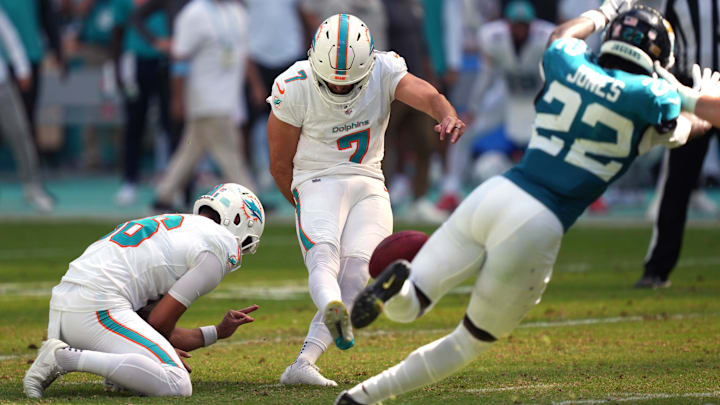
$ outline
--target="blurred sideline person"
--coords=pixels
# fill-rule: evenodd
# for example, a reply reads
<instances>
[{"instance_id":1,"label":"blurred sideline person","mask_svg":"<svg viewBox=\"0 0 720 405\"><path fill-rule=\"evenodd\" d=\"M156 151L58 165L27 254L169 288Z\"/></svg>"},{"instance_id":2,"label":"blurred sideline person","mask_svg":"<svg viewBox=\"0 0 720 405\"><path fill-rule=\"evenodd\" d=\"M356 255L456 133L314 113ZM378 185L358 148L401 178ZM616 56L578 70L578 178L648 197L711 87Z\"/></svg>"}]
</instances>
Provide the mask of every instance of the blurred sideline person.
<instances>
[{"instance_id":1,"label":"blurred sideline person","mask_svg":"<svg viewBox=\"0 0 720 405\"><path fill-rule=\"evenodd\" d=\"M45 54L45 42L52 50L54 61L61 71L61 75L67 75L63 50L57 22L58 14L52 0L0 0L0 6L12 22L16 29L30 64L30 72L32 79L29 86L19 86L26 115L36 148L39 146L36 123L37 101L42 81L42 67ZM16 72L12 72L13 78L17 79ZM43 152L39 148L38 153Z\"/></svg>"},{"instance_id":2,"label":"blurred sideline person","mask_svg":"<svg viewBox=\"0 0 720 405\"><path fill-rule=\"evenodd\" d=\"M270 107L265 101L276 78L297 60L305 55L305 44L309 42L310 32L317 25L310 21L314 19L301 5L302 0L246 0L248 15L248 86L243 96L246 97L248 110L247 129L247 147L249 162L257 176L258 184L264 189L273 189L273 181L269 171L268 151L266 130Z\"/></svg>"},{"instance_id":3,"label":"blurred sideline person","mask_svg":"<svg viewBox=\"0 0 720 405\"><path fill-rule=\"evenodd\" d=\"M23 187L26 200L36 209L42 212L53 211L55 200L44 190L41 180L38 158L26 113L14 82L10 79L7 65L4 56L0 54L0 133L6 140L11 148ZM27 91L32 85L31 68L24 49L16 31L12 23L0 7L0 39L12 63L19 88Z\"/></svg>"},{"instance_id":4,"label":"blurred sideline person","mask_svg":"<svg viewBox=\"0 0 720 405\"><path fill-rule=\"evenodd\" d=\"M248 32L247 15L242 5L236 0L193 0L178 14L172 45L173 63L172 112L178 119L187 115L184 135L168 166L168 170L157 188L154 206L157 211L166 211L172 207L176 194L188 182L200 160L208 151L219 166L224 180L238 182L254 190L255 185L244 162L239 133L233 120L239 108L239 99L246 67Z\"/></svg>"},{"instance_id":5,"label":"blurred sideline person","mask_svg":"<svg viewBox=\"0 0 720 405\"><path fill-rule=\"evenodd\" d=\"M227 274L240 267L242 255L255 253L264 228L264 214L261 203L251 191L237 184L220 184L195 202L192 214L168 214L128 221L89 246L81 256L73 261L60 283L52 289L47 339L39 350L39 354L23 379L24 393L31 398L41 398L46 388L60 375L74 371L87 372L105 377L108 386L150 396L191 396L192 390L188 367L180 357L190 357L186 352L215 343L219 339L230 337L239 326L254 321L248 314L259 307L255 305L239 310L229 310L218 325L187 329L176 326L178 319L195 300L213 290ZM135 311L149 311L145 320Z\"/></svg>"},{"instance_id":6,"label":"blurred sideline person","mask_svg":"<svg viewBox=\"0 0 720 405\"><path fill-rule=\"evenodd\" d=\"M367 327L383 310L391 320L410 323L426 312L451 289L470 277L477 277L464 319L452 333L413 352L404 361L357 385L337 398L336 404L371 404L438 381L458 371L491 347L493 342L508 335L539 300L550 278L563 235L582 213L610 184L624 173L635 158L655 145L675 147L685 143L695 122L694 134L701 133L709 124L691 116L680 115L680 96L666 80L652 78L654 60L669 68L673 62L673 36L671 27L657 11L645 7L629 8L631 1L606 0L598 10L591 10L557 28L553 33L542 63L546 84L538 98L533 135L523 160L504 175L491 178L476 189L421 249L410 265L405 259L394 262L356 298L351 319L355 327ZM599 58L595 58L583 39L608 25Z\"/></svg>"},{"instance_id":7,"label":"blurred sideline person","mask_svg":"<svg viewBox=\"0 0 720 405\"><path fill-rule=\"evenodd\" d=\"M309 292L318 310L310 325L308 334L297 358L284 372L280 380L284 384L338 385L320 374L315 363L332 342L343 351L355 345L347 308L369 279L368 264L371 253L379 242L392 232L392 211L381 168L385 135L392 101L397 99L432 116L439 124L434 126L441 139L448 137L454 142L462 135L465 126L445 97L428 83L407 72L404 60L397 53L375 51L370 29L355 16L340 13L325 20L315 32L307 60L299 61L276 79L268 101L272 108L268 126L271 172L278 187L288 201L295 206L297 235L309 275Z\"/></svg>"},{"instance_id":8,"label":"blurred sideline person","mask_svg":"<svg viewBox=\"0 0 720 405\"><path fill-rule=\"evenodd\" d=\"M717 213L717 207L698 187L699 178L712 136L720 140L720 129L712 128L707 136L698 138L684 147L666 152L658 181L656 196L648 211L654 220L653 231L644 261L644 270L642 276L635 284L636 288L661 288L670 286L669 276L678 262L680 256L689 206L694 205L710 213ZM663 11L675 28L678 36L678 63L673 71L684 85L692 85L692 68L694 63L715 70L720 69L718 37L716 33L720 0L642 0L647 4L656 4L659 10Z\"/></svg>"},{"instance_id":9,"label":"blurred sideline person","mask_svg":"<svg viewBox=\"0 0 720 405\"><path fill-rule=\"evenodd\" d=\"M170 92L169 59L168 54L157 48L143 38L131 24L131 15L138 6L139 2L132 0L113 0L113 11L114 25L112 35L112 53L116 76L116 82L124 100L125 118L122 185L115 195L115 204L122 206L132 205L137 199L137 187L139 180L140 159L142 139L146 133L147 116L153 101L157 101L159 109L160 126L166 137L175 138L170 120ZM161 11L150 16L146 21L147 29L162 40L169 40L167 16ZM168 143L177 144L177 138ZM155 147L160 147L156 142Z\"/></svg>"},{"instance_id":10,"label":"blurred sideline person","mask_svg":"<svg viewBox=\"0 0 720 405\"><path fill-rule=\"evenodd\" d=\"M387 132L389 134L386 157L383 163L383 172L388 180L391 199L394 208L400 206L409 198L411 203L406 220L439 224L448 218L443 211L437 209L427 196L430 186L430 169L431 159L438 147L438 142L432 128L432 118L424 113L396 100L391 104L391 112ZM387 14L390 48L402 55L410 73L430 83L434 80L430 65L427 47L422 32L423 10L418 0L383 0Z\"/></svg>"},{"instance_id":11,"label":"blurred sideline person","mask_svg":"<svg viewBox=\"0 0 720 405\"><path fill-rule=\"evenodd\" d=\"M333 15L344 13L353 15L357 17L365 23L373 34L374 45L376 50L384 50L393 49L390 39L390 35L388 31L389 10L384 6L386 0L301 0L302 7L310 18L311 27L314 28L320 25L324 20ZM406 10L411 14L412 10Z\"/></svg>"},{"instance_id":12,"label":"blurred sideline person","mask_svg":"<svg viewBox=\"0 0 720 405\"><path fill-rule=\"evenodd\" d=\"M478 32L478 40L482 56L483 68L470 95L469 106L483 107L491 102L483 102L485 97L498 95L494 88L498 80L505 81L507 90L507 100L504 110L504 131L495 131L481 142L487 155L478 158L499 157L505 164L497 164L499 172L487 173L488 177L502 173L511 165L511 158L526 147L531 135L534 116L534 99L543 86L538 66L542 58L549 37L555 26L549 22L537 18L535 10L528 0L513 0L505 6L503 19L485 24ZM466 174L472 152L472 137L467 137L458 145L451 147L453 159L449 163L449 174L444 180L444 193L441 199L441 206L449 211L455 210L460 201L461 187L463 178ZM482 121L485 111L475 110L470 113Z\"/></svg>"}]
</instances>

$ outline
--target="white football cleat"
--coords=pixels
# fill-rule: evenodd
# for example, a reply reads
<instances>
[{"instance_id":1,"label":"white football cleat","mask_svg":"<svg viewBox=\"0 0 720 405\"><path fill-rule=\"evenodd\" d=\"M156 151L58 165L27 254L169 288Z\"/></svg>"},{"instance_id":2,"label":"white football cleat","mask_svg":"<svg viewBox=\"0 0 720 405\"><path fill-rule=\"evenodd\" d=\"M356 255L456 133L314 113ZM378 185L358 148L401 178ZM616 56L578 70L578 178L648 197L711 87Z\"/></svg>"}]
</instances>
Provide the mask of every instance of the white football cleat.
<instances>
[{"instance_id":1,"label":"white football cleat","mask_svg":"<svg viewBox=\"0 0 720 405\"><path fill-rule=\"evenodd\" d=\"M354 338L348 312L346 306L340 301L331 301L326 307L324 311L323 322L329 330L334 342L339 349L344 350L348 350L354 346Z\"/></svg>"},{"instance_id":2,"label":"white football cleat","mask_svg":"<svg viewBox=\"0 0 720 405\"><path fill-rule=\"evenodd\" d=\"M124 183L120 188L115 195L114 200L116 205L120 207L124 207L132 205L136 203L138 196L138 192L137 185L130 183Z\"/></svg>"},{"instance_id":3,"label":"white football cleat","mask_svg":"<svg viewBox=\"0 0 720 405\"><path fill-rule=\"evenodd\" d=\"M409 208L407 214L408 220L415 222L426 224L439 225L446 221L449 215L444 211L438 209L435 205L425 198L421 198L412 204Z\"/></svg>"},{"instance_id":4,"label":"white football cleat","mask_svg":"<svg viewBox=\"0 0 720 405\"><path fill-rule=\"evenodd\" d=\"M42 345L38 352L37 357L26 373L23 382L23 389L25 394L30 398L41 398L46 388L59 376L66 373L57 363L55 357L55 351L69 346L67 344L57 339L49 338Z\"/></svg>"},{"instance_id":5,"label":"white football cleat","mask_svg":"<svg viewBox=\"0 0 720 405\"><path fill-rule=\"evenodd\" d=\"M27 202L35 209L40 212L45 213L53 211L55 206L55 201L45 190L42 186L33 183L25 185L24 190L24 195Z\"/></svg>"},{"instance_id":6,"label":"white football cleat","mask_svg":"<svg viewBox=\"0 0 720 405\"><path fill-rule=\"evenodd\" d=\"M303 359L297 359L294 363L287 367L280 379L280 384L300 384L307 385L330 386L335 386L339 385L335 381L325 378L320 372L317 366Z\"/></svg>"}]
</instances>

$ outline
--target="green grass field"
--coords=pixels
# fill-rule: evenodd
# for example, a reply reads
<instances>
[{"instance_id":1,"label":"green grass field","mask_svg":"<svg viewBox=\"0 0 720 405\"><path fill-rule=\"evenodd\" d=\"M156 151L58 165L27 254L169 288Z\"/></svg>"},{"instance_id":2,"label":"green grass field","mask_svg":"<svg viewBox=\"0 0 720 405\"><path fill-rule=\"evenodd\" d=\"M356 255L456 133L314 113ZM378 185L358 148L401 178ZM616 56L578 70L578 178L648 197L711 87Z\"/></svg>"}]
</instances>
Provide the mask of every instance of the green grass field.
<instances>
[{"instance_id":1,"label":"green grass field","mask_svg":"<svg viewBox=\"0 0 720 405\"><path fill-rule=\"evenodd\" d=\"M553 404L641 403L646 404L720 404L720 228L690 228L686 235L682 258L672 278L673 287L662 290L635 290L630 287L638 278L650 234L650 226L611 228L578 228L567 234L553 277L540 305L534 308L519 328L459 373L438 384L385 402L392 404ZM286 225L267 228L257 255L245 258L243 268L227 277L214 293L197 301L181 319L181 326L194 327L218 322L227 309L259 304L255 323L241 327L231 339L195 352L189 361L195 394L189 399L153 399L103 393L100 377L79 373L64 376L48 389L42 402L115 403L167 403L330 404L341 389L279 386L279 375L295 358L315 310L306 289L306 274L292 226ZM0 402L23 402L21 380L46 332L49 292L65 272L68 262L80 255L87 245L113 228L113 224L62 222L49 224L0 223ZM463 317L468 297L463 285L444 298L434 310L413 324L395 324L383 318L356 336L356 347L345 353L332 348L318 362L324 374L346 388L402 360L410 351L451 331Z\"/></svg>"}]
</instances>

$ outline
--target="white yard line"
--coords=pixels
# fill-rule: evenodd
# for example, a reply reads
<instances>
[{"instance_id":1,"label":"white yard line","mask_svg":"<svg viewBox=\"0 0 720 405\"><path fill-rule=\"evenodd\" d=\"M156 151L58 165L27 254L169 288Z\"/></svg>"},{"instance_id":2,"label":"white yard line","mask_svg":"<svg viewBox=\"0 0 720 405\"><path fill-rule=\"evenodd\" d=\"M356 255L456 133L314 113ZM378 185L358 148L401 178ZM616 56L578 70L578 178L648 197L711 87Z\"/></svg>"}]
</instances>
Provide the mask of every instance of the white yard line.
<instances>
[{"instance_id":1,"label":"white yard line","mask_svg":"<svg viewBox=\"0 0 720 405\"><path fill-rule=\"evenodd\" d=\"M516 386L493 388L467 389L461 390L461 392L472 393L493 393L511 391L516 391L538 389L548 389L555 388L559 386L558 384L535 384L537 385L520 386Z\"/></svg>"},{"instance_id":2,"label":"white yard line","mask_svg":"<svg viewBox=\"0 0 720 405\"><path fill-rule=\"evenodd\" d=\"M582 325L610 324L624 322L644 322L648 320L659 320L668 319L679 320L696 318L706 316L716 316L720 315L711 313L706 314L696 313L688 314L677 314L666 317L662 316L646 317L635 316L625 317L596 318L561 321L539 322L533 322L521 324L518 328L539 328L562 327ZM271 337L254 339L223 341L219 342L216 346L238 346L268 343L281 343L289 340L302 341L306 335L279 335ZM367 332L359 331L355 334L365 337L377 337L391 335L414 334L439 334L451 332L452 328L444 329L438 328L434 329L381 330ZM0 355L0 361L12 360L19 358L32 356L32 354L23 354L21 355Z\"/></svg>"},{"instance_id":3,"label":"white yard line","mask_svg":"<svg viewBox=\"0 0 720 405\"><path fill-rule=\"evenodd\" d=\"M568 401L554 401L552 405L590 405L622 402L647 401L661 399L697 398L720 398L720 391L713 392L694 393L676 394L667 394L663 393L653 394L627 394L630 396L614 397L599 399L567 400Z\"/></svg>"}]
</instances>

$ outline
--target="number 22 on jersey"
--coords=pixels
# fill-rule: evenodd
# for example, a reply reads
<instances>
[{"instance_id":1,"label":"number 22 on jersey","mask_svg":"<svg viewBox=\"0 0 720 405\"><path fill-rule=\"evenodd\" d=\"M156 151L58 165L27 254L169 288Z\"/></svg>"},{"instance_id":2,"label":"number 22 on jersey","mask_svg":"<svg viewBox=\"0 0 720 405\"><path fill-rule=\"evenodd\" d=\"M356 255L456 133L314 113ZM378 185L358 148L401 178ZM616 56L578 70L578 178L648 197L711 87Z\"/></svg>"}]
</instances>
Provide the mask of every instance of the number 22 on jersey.
<instances>
[{"instance_id":1,"label":"number 22 on jersey","mask_svg":"<svg viewBox=\"0 0 720 405\"><path fill-rule=\"evenodd\" d=\"M624 167L620 162L612 160L605 164L587 155L587 153L612 158L627 158L630 154L634 125L631 120L598 103L591 103L584 110L581 116L581 122L593 129L597 124L601 124L613 130L617 135L616 142L604 142L579 137L575 138L565 158L565 162L585 170L608 182ZM553 81L542 98L544 102L550 104L557 100L564 105L558 114L542 113L537 113L534 127L557 133L568 133L582 107L582 99L579 93L557 81ZM528 147L538 149L556 157L565 147L565 141L557 136L551 135L547 137L539 134L535 130Z\"/></svg>"},{"instance_id":2,"label":"number 22 on jersey","mask_svg":"<svg viewBox=\"0 0 720 405\"><path fill-rule=\"evenodd\" d=\"M161 225L168 231L181 227L184 217L181 215L160 215L151 217L130 221L120 225L112 232L101 239L111 235L110 241L123 248L130 247L136 247L146 240L150 238L157 233Z\"/></svg>"}]
</instances>

